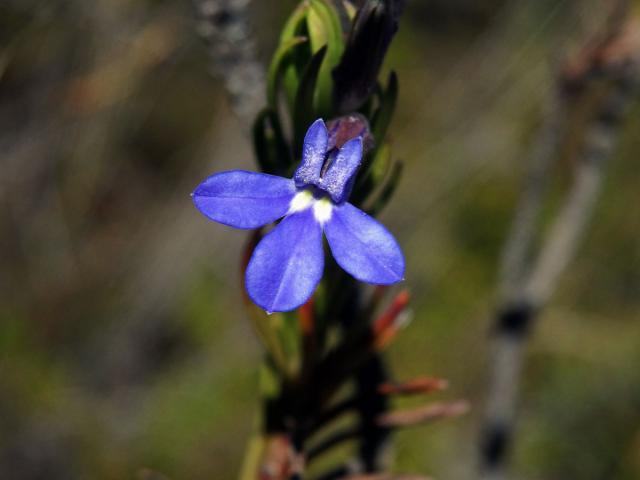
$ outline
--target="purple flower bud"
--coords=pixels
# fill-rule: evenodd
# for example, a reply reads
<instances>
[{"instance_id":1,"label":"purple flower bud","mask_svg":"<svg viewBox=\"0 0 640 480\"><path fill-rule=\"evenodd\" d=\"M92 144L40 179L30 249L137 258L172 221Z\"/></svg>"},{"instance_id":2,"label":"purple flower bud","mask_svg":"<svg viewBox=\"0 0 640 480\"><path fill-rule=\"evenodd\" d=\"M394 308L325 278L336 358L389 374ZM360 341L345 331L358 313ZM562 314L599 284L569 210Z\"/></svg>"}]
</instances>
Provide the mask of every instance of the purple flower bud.
<instances>
[{"instance_id":1,"label":"purple flower bud","mask_svg":"<svg viewBox=\"0 0 640 480\"><path fill-rule=\"evenodd\" d=\"M333 72L334 84L334 99L336 107L339 112L346 113L357 110L370 96L373 92L381 66L388 48L398 28L399 17L404 7L404 0L369 0L359 9L350 33L346 48L340 62Z\"/></svg>"}]
</instances>

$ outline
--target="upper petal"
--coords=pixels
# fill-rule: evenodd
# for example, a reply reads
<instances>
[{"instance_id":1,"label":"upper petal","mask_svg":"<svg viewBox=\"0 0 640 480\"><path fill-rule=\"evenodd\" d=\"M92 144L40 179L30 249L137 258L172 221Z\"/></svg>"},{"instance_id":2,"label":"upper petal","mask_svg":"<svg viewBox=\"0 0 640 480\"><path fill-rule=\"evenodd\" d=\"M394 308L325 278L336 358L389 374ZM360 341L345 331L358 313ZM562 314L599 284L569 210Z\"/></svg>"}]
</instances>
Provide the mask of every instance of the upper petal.
<instances>
[{"instance_id":1,"label":"upper petal","mask_svg":"<svg viewBox=\"0 0 640 480\"><path fill-rule=\"evenodd\" d=\"M329 139L328 131L324 122L322 119L318 119L310 126L305 135L303 145L302 160L294 175L294 179L298 187L308 185L317 184L320 179L320 174L325 160Z\"/></svg>"},{"instance_id":2,"label":"upper petal","mask_svg":"<svg viewBox=\"0 0 640 480\"><path fill-rule=\"evenodd\" d=\"M322 228L314 217L313 209L309 208L292 214L283 219L280 224L260 241L253 253L247 268L245 281L248 294L253 301L268 312L285 311L293 310L306 302L313 293L322 276L324 265L324 255L322 243Z\"/></svg>"},{"instance_id":3,"label":"upper petal","mask_svg":"<svg viewBox=\"0 0 640 480\"><path fill-rule=\"evenodd\" d=\"M364 282L376 284L392 284L403 280L405 267L405 262L401 249L392 235L384 226L368 215L349 203L334 206L331 217L325 225L324 229L334 258L341 267L357 279Z\"/></svg>"},{"instance_id":4,"label":"upper petal","mask_svg":"<svg viewBox=\"0 0 640 480\"><path fill-rule=\"evenodd\" d=\"M336 203L340 203L346 200L350 193L351 181L355 174L361 163L363 152L363 142L361 137L356 137L346 142L340 149L335 159L329 166L321 180L320 187L329 193L331 197Z\"/></svg>"},{"instance_id":5,"label":"upper petal","mask_svg":"<svg viewBox=\"0 0 640 480\"><path fill-rule=\"evenodd\" d=\"M296 192L294 181L285 178L267 174L237 170L218 173L209 177L197 187L193 194L193 201L196 207L206 216L212 220L237 228L246 229L257 228L272 222L285 215Z\"/></svg>"}]
</instances>

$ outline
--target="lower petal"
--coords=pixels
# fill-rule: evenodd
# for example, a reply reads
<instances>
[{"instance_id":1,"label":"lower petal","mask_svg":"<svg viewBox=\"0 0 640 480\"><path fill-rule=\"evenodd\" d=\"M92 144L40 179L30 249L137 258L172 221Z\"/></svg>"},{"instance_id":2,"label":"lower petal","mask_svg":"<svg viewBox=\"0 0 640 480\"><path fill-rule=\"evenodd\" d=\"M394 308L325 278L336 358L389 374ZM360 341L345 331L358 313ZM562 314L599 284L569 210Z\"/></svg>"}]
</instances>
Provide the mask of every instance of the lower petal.
<instances>
[{"instance_id":1,"label":"lower petal","mask_svg":"<svg viewBox=\"0 0 640 480\"><path fill-rule=\"evenodd\" d=\"M313 216L313 209L309 208L285 217L276 228L263 238L254 251L246 271L246 286L249 296L255 303L268 312L276 312L293 310L306 302L313 293L322 276L324 265L324 255L322 243L322 228Z\"/></svg>"},{"instance_id":2,"label":"lower petal","mask_svg":"<svg viewBox=\"0 0 640 480\"><path fill-rule=\"evenodd\" d=\"M401 281L404 275L405 265L404 257L398 244L392 235L384 226L368 215L349 203L345 203L334 207L331 217L325 225L325 232L333 255L337 263L346 271L360 281L376 284L391 284Z\"/></svg>"}]
</instances>

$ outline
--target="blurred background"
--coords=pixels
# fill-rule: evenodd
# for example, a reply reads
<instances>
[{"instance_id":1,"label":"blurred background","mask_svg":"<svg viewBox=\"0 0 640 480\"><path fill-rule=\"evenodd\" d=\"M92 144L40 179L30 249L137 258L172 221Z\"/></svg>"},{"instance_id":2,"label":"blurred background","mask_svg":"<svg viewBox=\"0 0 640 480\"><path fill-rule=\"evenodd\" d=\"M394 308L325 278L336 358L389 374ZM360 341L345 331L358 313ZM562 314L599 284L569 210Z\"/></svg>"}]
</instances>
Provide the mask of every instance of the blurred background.
<instances>
[{"instance_id":1,"label":"blurred background","mask_svg":"<svg viewBox=\"0 0 640 480\"><path fill-rule=\"evenodd\" d=\"M245 116L234 113L220 73L227 67L213 64L192 4L186 0L0 0L0 479L125 479L148 467L175 479L230 479L236 476L257 411L259 347L242 309L239 255L247 234L205 221L192 205L189 194L208 173L229 168L255 169ZM473 411L464 417L406 431L395 437L394 450L397 470L426 472L440 479L464 478L475 462L480 419L487 388L491 314L495 305L498 263L526 168L526 159L555 80L558 63L603 23L605 2L592 0L410 0L385 65L398 71L401 86L398 112L390 129L394 154L405 161L405 174L394 200L381 217L403 245L408 262L407 285L413 292L413 322L389 350L392 370L401 379L425 373L450 379L451 389L444 396L469 398ZM587 235L528 345L513 466L522 479L640 479L640 136L640 104L636 101L625 124ZM296 1L252 2L249 21L258 61L267 63L283 23ZM561 159L554 169L549 210L571 180L571 165Z\"/></svg>"}]
</instances>

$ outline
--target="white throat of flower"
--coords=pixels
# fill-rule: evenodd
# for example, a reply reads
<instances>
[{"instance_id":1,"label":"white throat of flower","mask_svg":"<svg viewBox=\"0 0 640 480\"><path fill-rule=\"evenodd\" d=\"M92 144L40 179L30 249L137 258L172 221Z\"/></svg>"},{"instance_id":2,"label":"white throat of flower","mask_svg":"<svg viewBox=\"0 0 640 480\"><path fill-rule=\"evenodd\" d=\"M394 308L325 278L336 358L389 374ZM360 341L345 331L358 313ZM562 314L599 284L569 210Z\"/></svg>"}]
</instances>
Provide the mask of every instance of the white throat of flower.
<instances>
[{"instance_id":1,"label":"white throat of flower","mask_svg":"<svg viewBox=\"0 0 640 480\"><path fill-rule=\"evenodd\" d=\"M321 224L323 224L330 220L332 215L333 205L329 198L323 198L315 201L313 206L315 219Z\"/></svg>"},{"instance_id":2,"label":"white throat of flower","mask_svg":"<svg viewBox=\"0 0 640 480\"><path fill-rule=\"evenodd\" d=\"M291 201L288 214L299 212L311 207L313 208L314 217L318 223L323 224L327 222L332 216L333 205L330 199L325 197L318 199L316 199L311 191L307 190L303 190L296 194Z\"/></svg>"}]
</instances>

